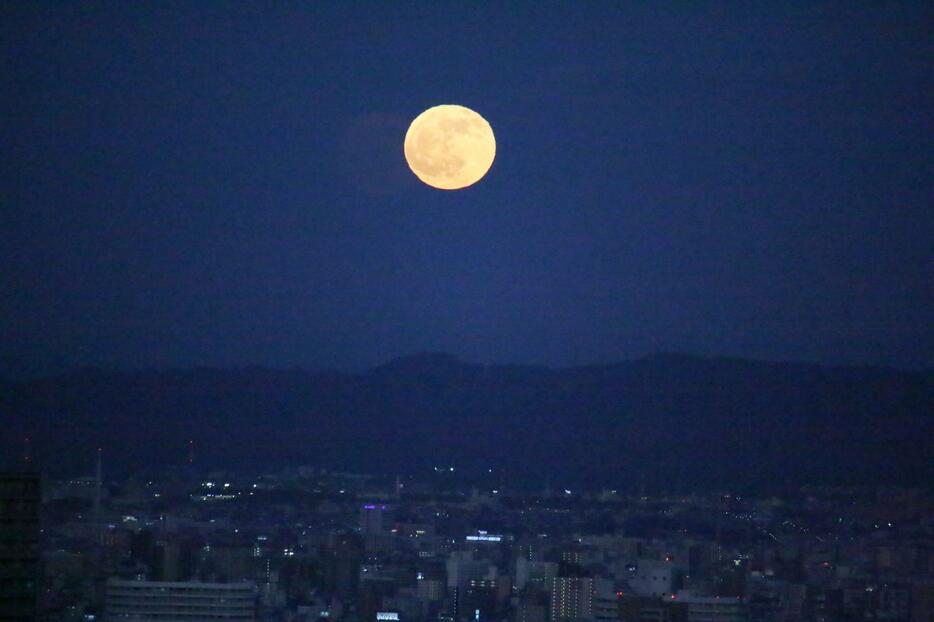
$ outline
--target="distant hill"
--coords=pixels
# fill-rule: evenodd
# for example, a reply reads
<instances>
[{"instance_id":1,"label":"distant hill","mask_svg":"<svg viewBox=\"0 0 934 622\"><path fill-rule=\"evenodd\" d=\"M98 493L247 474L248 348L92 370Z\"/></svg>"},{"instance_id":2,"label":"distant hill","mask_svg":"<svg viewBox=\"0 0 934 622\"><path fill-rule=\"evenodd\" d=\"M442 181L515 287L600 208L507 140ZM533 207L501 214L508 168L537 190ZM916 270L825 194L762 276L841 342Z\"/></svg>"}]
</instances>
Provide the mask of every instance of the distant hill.
<instances>
[{"instance_id":1,"label":"distant hill","mask_svg":"<svg viewBox=\"0 0 934 622\"><path fill-rule=\"evenodd\" d=\"M677 355L659 355L612 365L554 369L542 367L468 364L446 354L423 354L399 359L361 374L248 368L118 372L90 370L39 380L0 383L0 451L8 459L22 453L23 438L30 435L36 460L48 472L90 472L95 447L104 447L108 469L123 471L183 464L192 438L199 465L243 469L308 464L368 472L414 473L442 463L478 473L493 465L511 481L529 484L633 486L637 481L673 489L716 485L775 488L803 483L931 483L934 473L934 373L872 368L836 367Z\"/></svg>"}]
</instances>

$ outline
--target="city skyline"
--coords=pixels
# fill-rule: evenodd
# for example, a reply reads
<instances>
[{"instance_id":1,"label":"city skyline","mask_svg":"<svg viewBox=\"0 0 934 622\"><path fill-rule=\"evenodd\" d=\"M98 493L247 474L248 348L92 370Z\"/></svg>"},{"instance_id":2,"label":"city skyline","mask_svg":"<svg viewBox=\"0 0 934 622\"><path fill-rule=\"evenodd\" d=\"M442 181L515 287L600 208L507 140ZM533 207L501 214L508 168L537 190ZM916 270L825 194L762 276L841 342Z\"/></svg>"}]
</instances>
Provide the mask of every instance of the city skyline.
<instances>
[{"instance_id":1,"label":"city skyline","mask_svg":"<svg viewBox=\"0 0 934 622\"><path fill-rule=\"evenodd\" d=\"M845 1L752 3L396 1L23 1L0 2L0 621L19 622L934 622L934 243L934 3Z\"/></svg>"}]
</instances>

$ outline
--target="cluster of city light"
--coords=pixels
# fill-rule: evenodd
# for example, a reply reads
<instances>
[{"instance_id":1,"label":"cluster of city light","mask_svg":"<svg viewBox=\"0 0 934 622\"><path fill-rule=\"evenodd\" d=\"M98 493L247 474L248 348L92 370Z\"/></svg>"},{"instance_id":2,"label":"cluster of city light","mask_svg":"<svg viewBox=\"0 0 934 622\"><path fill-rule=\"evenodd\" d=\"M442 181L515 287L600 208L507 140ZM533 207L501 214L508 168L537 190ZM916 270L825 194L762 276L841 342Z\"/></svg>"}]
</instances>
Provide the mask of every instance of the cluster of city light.
<instances>
[{"instance_id":1,"label":"cluster of city light","mask_svg":"<svg viewBox=\"0 0 934 622\"><path fill-rule=\"evenodd\" d=\"M192 495L192 499L203 502L216 501L221 501L232 500L237 498L238 494L209 493L202 495Z\"/></svg>"},{"instance_id":2,"label":"cluster of city light","mask_svg":"<svg viewBox=\"0 0 934 622\"><path fill-rule=\"evenodd\" d=\"M502 536L489 534L487 531L479 530L476 535L470 535L466 536L466 541L470 541L489 542L502 542Z\"/></svg>"}]
</instances>

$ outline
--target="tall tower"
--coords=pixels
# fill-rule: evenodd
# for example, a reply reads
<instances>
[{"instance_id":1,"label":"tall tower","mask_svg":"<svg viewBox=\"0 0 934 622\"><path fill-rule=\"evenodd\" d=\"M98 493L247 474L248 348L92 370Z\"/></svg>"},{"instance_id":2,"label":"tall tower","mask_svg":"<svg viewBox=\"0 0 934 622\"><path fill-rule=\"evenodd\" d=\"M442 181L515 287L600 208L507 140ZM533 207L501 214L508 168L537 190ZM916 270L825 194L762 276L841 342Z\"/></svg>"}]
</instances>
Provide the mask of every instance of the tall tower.
<instances>
[{"instance_id":1,"label":"tall tower","mask_svg":"<svg viewBox=\"0 0 934 622\"><path fill-rule=\"evenodd\" d=\"M96 469L95 476L94 515L99 518L101 511L102 478L102 448L99 447L97 451Z\"/></svg>"},{"instance_id":2,"label":"tall tower","mask_svg":"<svg viewBox=\"0 0 934 622\"><path fill-rule=\"evenodd\" d=\"M193 466L194 458L194 444L193 440L188 440L188 463L189 467Z\"/></svg>"}]
</instances>

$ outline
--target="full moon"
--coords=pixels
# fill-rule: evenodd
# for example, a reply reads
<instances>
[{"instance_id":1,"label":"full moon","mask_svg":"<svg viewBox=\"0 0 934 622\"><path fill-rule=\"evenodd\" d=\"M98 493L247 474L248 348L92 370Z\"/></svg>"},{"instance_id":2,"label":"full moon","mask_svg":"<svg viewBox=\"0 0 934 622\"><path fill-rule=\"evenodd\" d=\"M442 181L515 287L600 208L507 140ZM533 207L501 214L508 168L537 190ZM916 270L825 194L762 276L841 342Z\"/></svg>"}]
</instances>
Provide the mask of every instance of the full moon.
<instances>
[{"instance_id":1,"label":"full moon","mask_svg":"<svg viewBox=\"0 0 934 622\"><path fill-rule=\"evenodd\" d=\"M440 105L425 110L413 120L405 136L404 147L405 158L412 172L424 183L437 189L452 190L464 188L477 182L489 171L495 157L496 145L493 132L488 122L474 110L458 105Z\"/></svg>"}]
</instances>

